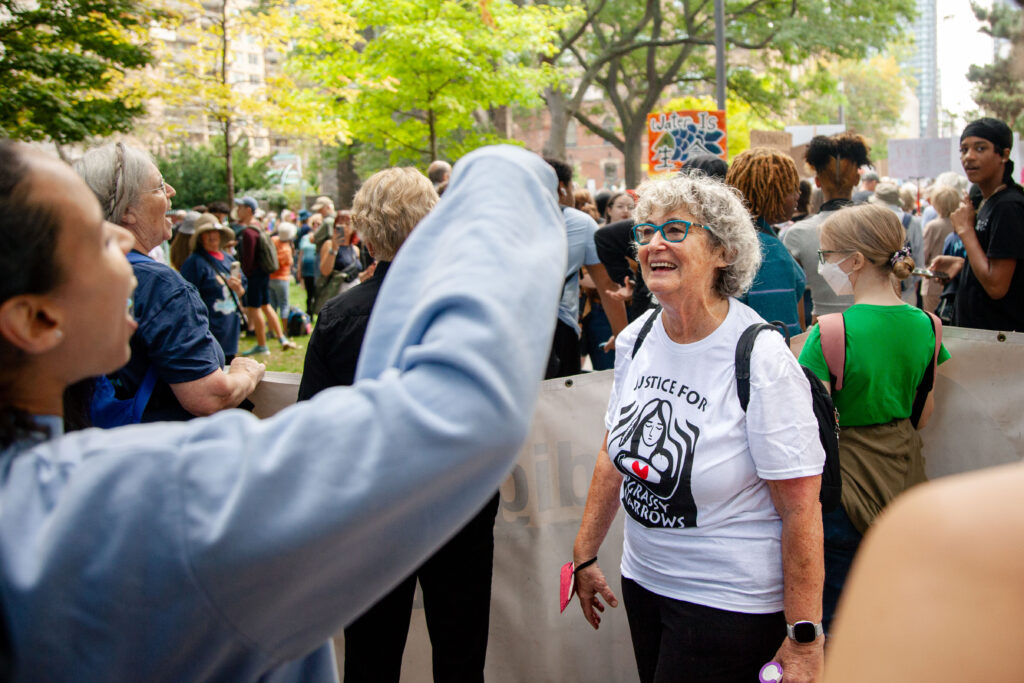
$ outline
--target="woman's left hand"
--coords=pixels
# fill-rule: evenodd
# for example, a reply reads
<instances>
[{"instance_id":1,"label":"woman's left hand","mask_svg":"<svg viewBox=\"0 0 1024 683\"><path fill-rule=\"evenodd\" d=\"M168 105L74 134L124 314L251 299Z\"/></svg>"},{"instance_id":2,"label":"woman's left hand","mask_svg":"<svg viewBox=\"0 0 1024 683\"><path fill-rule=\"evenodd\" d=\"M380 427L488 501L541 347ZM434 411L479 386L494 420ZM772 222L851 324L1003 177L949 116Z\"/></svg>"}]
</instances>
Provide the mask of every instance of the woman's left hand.
<instances>
[{"instance_id":1,"label":"woman's left hand","mask_svg":"<svg viewBox=\"0 0 1024 683\"><path fill-rule=\"evenodd\" d=\"M227 280L227 284L230 289L240 296L244 294L244 289L241 283L240 277L232 276Z\"/></svg>"},{"instance_id":2,"label":"woman's left hand","mask_svg":"<svg viewBox=\"0 0 1024 683\"><path fill-rule=\"evenodd\" d=\"M808 683L820 680L823 669L823 655L825 636L820 636L814 642L805 644L798 643L787 636L775 655L774 660L782 666L784 683Z\"/></svg>"}]
</instances>

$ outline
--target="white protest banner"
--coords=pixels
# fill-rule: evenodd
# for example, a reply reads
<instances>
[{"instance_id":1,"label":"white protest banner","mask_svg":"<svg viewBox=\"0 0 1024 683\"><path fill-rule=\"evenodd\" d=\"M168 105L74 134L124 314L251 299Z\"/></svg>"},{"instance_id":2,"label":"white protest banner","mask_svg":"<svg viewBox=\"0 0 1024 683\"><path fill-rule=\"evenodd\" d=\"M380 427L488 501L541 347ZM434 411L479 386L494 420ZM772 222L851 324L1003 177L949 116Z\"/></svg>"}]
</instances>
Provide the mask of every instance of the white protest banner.
<instances>
[{"instance_id":1,"label":"white protest banner","mask_svg":"<svg viewBox=\"0 0 1024 683\"><path fill-rule=\"evenodd\" d=\"M637 675L623 606L605 611L600 630L594 631L584 620L576 600L560 615L558 611L558 574L561 564L569 561L594 463L604 434L603 417L612 377L609 371L544 382L531 431L508 480L501 487L501 504L495 526L495 549L490 630L486 672L487 681L636 681ZM1024 459L1024 382L1020 382L1024 363L1024 335L946 327L943 341L953 357L940 367L936 381L934 414L922 433L928 476L933 478ZM421 602L418 593L401 673L403 683L431 681L430 647ZM259 415L269 415L294 401L298 377L270 373L253 398ZM617 596L622 538L621 511L600 550L600 564ZM343 639L338 637L339 660L342 656Z\"/></svg>"},{"instance_id":2,"label":"white protest banner","mask_svg":"<svg viewBox=\"0 0 1024 683\"><path fill-rule=\"evenodd\" d=\"M891 177L904 179L919 178L936 178L939 174L952 170L960 171L959 162L955 167L951 166L951 151L954 141L950 138L922 138L920 139L889 139L888 144L888 173Z\"/></svg>"},{"instance_id":3,"label":"white protest banner","mask_svg":"<svg viewBox=\"0 0 1024 683\"><path fill-rule=\"evenodd\" d=\"M888 173L890 177L906 180L924 178L935 178L940 174L950 170L964 176L959 153L959 137L953 138L891 139L888 142ZM1024 170L1021 166L1019 145L1020 139L1018 133L1013 133L1013 145L1010 152L1010 160L1014 162L1016 178L1019 182L1024 176Z\"/></svg>"}]
</instances>

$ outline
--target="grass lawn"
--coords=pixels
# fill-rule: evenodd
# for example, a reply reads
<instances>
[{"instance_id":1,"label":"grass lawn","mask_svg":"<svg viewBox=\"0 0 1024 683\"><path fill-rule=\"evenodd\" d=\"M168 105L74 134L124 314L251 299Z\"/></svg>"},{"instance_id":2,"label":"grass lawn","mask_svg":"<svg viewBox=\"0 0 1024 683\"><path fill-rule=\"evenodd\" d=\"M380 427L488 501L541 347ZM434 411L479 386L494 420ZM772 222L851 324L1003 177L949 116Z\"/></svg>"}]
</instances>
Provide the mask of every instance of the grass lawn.
<instances>
[{"instance_id":1,"label":"grass lawn","mask_svg":"<svg viewBox=\"0 0 1024 683\"><path fill-rule=\"evenodd\" d=\"M303 367L305 355L309 340L309 336L304 335L291 338L300 348L292 350L282 350L280 344L275 340L268 339L269 354L256 356L255 359L265 364L268 371L288 372L301 374ZM301 284L291 281L289 288L289 303L302 311L306 311L306 293L304 288ZM255 345L255 338L243 336L239 341L239 352L245 351ZM284 320L281 325L286 325Z\"/></svg>"}]
</instances>

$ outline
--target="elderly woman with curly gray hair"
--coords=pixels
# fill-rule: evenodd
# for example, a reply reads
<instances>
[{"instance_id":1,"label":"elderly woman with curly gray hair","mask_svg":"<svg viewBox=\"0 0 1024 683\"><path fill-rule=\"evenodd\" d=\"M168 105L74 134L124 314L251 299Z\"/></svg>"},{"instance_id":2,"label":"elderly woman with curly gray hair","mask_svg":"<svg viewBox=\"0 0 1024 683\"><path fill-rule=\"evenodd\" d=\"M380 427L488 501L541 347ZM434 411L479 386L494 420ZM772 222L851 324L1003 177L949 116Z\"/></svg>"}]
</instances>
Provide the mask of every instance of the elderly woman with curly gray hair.
<instances>
[{"instance_id":1,"label":"elderly woman with curly gray hair","mask_svg":"<svg viewBox=\"0 0 1024 683\"><path fill-rule=\"evenodd\" d=\"M638 189L634 234L642 277L661 305L626 328L618 337L614 382L605 418L606 434L596 464L574 550L577 593L586 619L596 630L606 603L618 605L595 558L621 503L626 513L621 567L622 589L640 681L752 681L770 660L782 666L786 681L813 681L821 667L824 638L821 634L823 563L821 511L818 498L824 460L808 382L780 334L758 334L750 358L749 400L745 411L738 398L735 362L737 345L746 328L765 321L737 299L751 284L761 260L756 231L737 191L703 175L648 181Z\"/></svg>"}]
</instances>

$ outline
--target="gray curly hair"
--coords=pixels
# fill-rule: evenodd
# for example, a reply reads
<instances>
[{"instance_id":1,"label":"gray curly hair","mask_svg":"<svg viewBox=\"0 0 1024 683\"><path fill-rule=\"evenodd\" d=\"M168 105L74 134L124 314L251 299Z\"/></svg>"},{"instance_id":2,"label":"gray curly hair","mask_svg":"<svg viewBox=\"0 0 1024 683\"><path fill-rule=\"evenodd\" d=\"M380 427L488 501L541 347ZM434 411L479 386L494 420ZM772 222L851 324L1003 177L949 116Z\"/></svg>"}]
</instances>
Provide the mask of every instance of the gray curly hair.
<instances>
[{"instance_id":1,"label":"gray curly hair","mask_svg":"<svg viewBox=\"0 0 1024 683\"><path fill-rule=\"evenodd\" d=\"M665 213L681 209L693 216L696 221L706 226L713 247L721 247L729 265L719 271L713 286L714 292L724 298L739 296L749 289L762 261L762 255L756 231L738 190L700 172L646 181L636 191L639 198L633 213L635 223L644 223L655 213Z\"/></svg>"}]
</instances>

